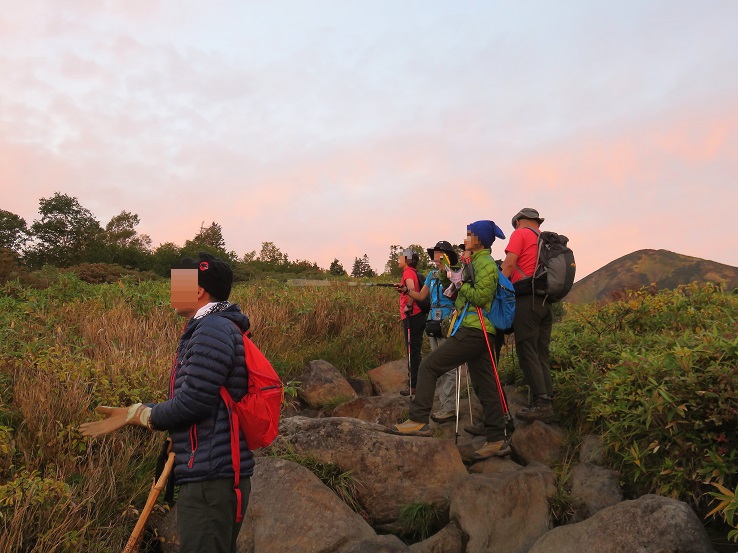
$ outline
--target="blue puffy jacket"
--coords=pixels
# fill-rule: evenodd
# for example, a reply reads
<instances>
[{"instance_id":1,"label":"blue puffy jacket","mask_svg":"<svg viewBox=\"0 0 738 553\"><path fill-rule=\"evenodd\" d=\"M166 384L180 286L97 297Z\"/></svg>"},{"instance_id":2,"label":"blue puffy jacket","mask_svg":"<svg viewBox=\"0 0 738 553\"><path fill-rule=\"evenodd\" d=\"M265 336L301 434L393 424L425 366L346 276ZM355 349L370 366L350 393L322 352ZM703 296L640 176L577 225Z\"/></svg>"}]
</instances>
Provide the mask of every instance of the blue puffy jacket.
<instances>
[{"instance_id":1,"label":"blue puffy jacket","mask_svg":"<svg viewBox=\"0 0 738 553\"><path fill-rule=\"evenodd\" d=\"M175 454L174 476L177 484L233 477L229 420L225 406L218 392L224 384L234 400L238 401L246 394L248 381L245 363L242 332L249 328L249 321L237 305L232 305L223 311L212 313L201 318L189 320L180 339L170 381L170 399L153 406L150 419L153 428L169 431ZM252 476L254 463L252 454L241 435L241 476Z\"/></svg>"}]
</instances>

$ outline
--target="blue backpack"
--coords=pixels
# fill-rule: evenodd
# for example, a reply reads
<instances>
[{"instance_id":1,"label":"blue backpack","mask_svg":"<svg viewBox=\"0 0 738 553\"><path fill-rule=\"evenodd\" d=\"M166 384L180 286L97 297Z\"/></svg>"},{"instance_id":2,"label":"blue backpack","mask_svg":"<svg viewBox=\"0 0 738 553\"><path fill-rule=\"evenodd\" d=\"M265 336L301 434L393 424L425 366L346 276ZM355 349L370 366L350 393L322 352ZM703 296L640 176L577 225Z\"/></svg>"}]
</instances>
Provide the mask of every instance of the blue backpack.
<instances>
[{"instance_id":1,"label":"blue backpack","mask_svg":"<svg viewBox=\"0 0 738 553\"><path fill-rule=\"evenodd\" d=\"M485 314L488 319L497 330L504 331L509 330L513 325L515 310L515 291L513 285L505 275L498 271L498 283L494 299L490 308L490 312Z\"/></svg>"},{"instance_id":2,"label":"blue backpack","mask_svg":"<svg viewBox=\"0 0 738 553\"><path fill-rule=\"evenodd\" d=\"M498 270L498 283L494 298L489 312L483 312L488 321L499 331L506 331L512 328L515 314L515 293L514 286L507 277ZM457 319L452 331L451 335L454 335L465 315L469 306L468 301L461 314Z\"/></svg>"}]
</instances>

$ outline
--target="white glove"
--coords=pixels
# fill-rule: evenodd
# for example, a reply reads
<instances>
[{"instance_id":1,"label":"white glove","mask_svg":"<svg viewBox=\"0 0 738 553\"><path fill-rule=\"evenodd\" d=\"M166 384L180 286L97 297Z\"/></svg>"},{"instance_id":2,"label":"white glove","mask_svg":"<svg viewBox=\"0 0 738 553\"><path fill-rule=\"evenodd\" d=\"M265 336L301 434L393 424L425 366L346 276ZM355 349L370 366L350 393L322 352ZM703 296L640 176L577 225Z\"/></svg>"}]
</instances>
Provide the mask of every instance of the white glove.
<instances>
[{"instance_id":1,"label":"white glove","mask_svg":"<svg viewBox=\"0 0 738 553\"><path fill-rule=\"evenodd\" d=\"M462 271L454 271L449 269L446 274L451 282L457 289L460 288L463 282L462 279Z\"/></svg>"}]
</instances>

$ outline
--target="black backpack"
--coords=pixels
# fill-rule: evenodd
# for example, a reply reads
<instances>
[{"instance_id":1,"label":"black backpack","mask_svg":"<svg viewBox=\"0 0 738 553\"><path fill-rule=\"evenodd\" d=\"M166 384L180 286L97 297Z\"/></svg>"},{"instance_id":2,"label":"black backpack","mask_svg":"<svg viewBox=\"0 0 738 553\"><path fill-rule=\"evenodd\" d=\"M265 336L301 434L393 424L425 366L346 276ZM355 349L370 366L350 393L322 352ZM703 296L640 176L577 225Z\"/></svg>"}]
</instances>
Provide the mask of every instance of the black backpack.
<instances>
[{"instance_id":1,"label":"black backpack","mask_svg":"<svg viewBox=\"0 0 738 553\"><path fill-rule=\"evenodd\" d=\"M538 236L538 254L535 271L532 277L527 277L516 282L515 287L517 295L523 295L533 293L540 296L544 296L548 301L553 303L561 301L573 287L576 266L573 252L568 246L568 237L549 231L543 231L539 232L532 228L526 227ZM525 277L521 270L516 265L516 269Z\"/></svg>"},{"instance_id":2,"label":"black backpack","mask_svg":"<svg viewBox=\"0 0 738 553\"><path fill-rule=\"evenodd\" d=\"M427 316L431 308L431 304L430 295L423 300L416 300L416 303L421 311L423 313ZM423 286L425 282L426 278L423 274L416 270L415 270L419 284L419 292Z\"/></svg>"}]
</instances>

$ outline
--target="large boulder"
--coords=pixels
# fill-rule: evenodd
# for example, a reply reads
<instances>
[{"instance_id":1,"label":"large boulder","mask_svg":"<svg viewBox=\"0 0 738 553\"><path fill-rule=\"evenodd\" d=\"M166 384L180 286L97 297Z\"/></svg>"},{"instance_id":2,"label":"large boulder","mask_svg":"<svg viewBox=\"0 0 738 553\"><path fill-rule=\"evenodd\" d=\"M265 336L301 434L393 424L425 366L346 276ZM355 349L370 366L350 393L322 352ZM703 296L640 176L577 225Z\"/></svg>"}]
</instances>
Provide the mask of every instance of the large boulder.
<instances>
[{"instance_id":1,"label":"large boulder","mask_svg":"<svg viewBox=\"0 0 738 553\"><path fill-rule=\"evenodd\" d=\"M514 461L509 457L492 457L482 461L477 461L468 468L468 471L473 474L493 474L514 471L522 469L524 467Z\"/></svg>"},{"instance_id":2,"label":"large boulder","mask_svg":"<svg viewBox=\"0 0 738 553\"><path fill-rule=\"evenodd\" d=\"M360 482L358 489L358 499L376 524L392 523L399 518L400 509L408 504L421 502L431 505L444 512L448 507L451 494L458 481L466 477L467 473L460 456L452 441L412 436L400 436L388 433L385 427L350 418L333 418L311 419L300 416L282 420L280 427L280 442L284 441L299 454L311 455L323 462L335 464L345 471L350 471Z\"/></svg>"},{"instance_id":3,"label":"large boulder","mask_svg":"<svg viewBox=\"0 0 738 553\"><path fill-rule=\"evenodd\" d=\"M379 424L388 427L407 418L410 405L410 399L397 394L383 396L361 397L343 404L339 406L333 411L332 416L337 417L349 417L359 419L368 422Z\"/></svg>"},{"instance_id":4,"label":"large boulder","mask_svg":"<svg viewBox=\"0 0 738 553\"><path fill-rule=\"evenodd\" d=\"M380 535L352 544L346 548L341 550L340 553L406 553L410 550L400 539L392 535Z\"/></svg>"},{"instance_id":5,"label":"large boulder","mask_svg":"<svg viewBox=\"0 0 738 553\"><path fill-rule=\"evenodd\" d=\"M582 463L573 468L568 482L573 503L574 513L568 522L578 522L586 519L603 509L623 501L623 495L618 482L618 475L616 471L588 463Z\"/></svg>"},{"instance_id":6,"label":"large boulder","mask_svg":"<svg viewBox=\"0 0 738 553\"><path fill-rule=\"evenodd\" d=\"M427 539L410 546L411 553L461 553L464 551L463 546L463 537L457 525L452 522L435 534Z\"/></svg>"},{"instance_id":7,"label":"large boulder","mask_svg":"<svg viewBox=\"0 0 738 553\"><path fill-rule=\"evenodd\" d=\"M711 543L700 521L691 508L683 502L655 495L647 495L635 500L622 502L602 510L583 522L555 528L540 538L528 553L617 553L626 552L649 553L714 553Z\"/></svg>"},{"instance_id":8,"label":"large boulder","mask_svg":"<svg viewBox=\"0 0 738 553\"><path fill-rule=\"evenodd\" d=\"M606 451L601 437L596 435L585 435L582 439L580 447L580 463L591 463L597 465L603 465L606 461Z\"/></svg>"},{"instance_id":9,"label":"large boulder","mask_svg":"<svg viewBox=\"0 0 738 553\"><path fill-rule=\"evenodd\" d=\"M303 369L299 377L302 386L297 396L309 407L315 409L319 409L332 404L353 400L357 398L357 394L342 374L331 364L323 360L315 360L309 362Z\"/></svg>"},{"instance_id":10,"label":"large boulder","mask_svg":"<svg viewBox=\"0 0 738 553\"><path fill-rule=\"evenodd\" d=\"M554 474L549 468L539 464L533 464L519 470L494 474L472 474L456 488L453 494L450 513L451 519L457 523L467 538L465 553L525 553L543 535L549 530L549 507L547 498L554 494Z\"/></svg>"},{"instance_id":11,"label":"large boulder","mask_svg":"<svg viewBox=\"0 0 738 553\"><path fill-rule=\"evenodd\" d=\"M525 464L536 462L551 466L562 457L564 446L564 435L562 430L557 426L546 424L540 421L536 421L532 423L518 423L512 436L511 447L516 456Z\"/></svg>"},{"instance_id":12,"label":"large boulder","mask_svg":"<svg viewBox=\"0 0 738 553\"><path fill-rule=\"evenodd\" d=\"M367 375L370 381L375 395L398 394L407 386L408 380L408 370L407 359L401 359L384 364L368 371Z\"/></svg>"},{"instance_id":13,"label":"large boulder","mask_svg":"<svg viewBox=\"0 0 738 553\"><path fill-rule=\"evenodd\" d=\"M257 458L254 474L251 480L252 488L246 513L237 544L237 553L281 553L285 551L299 551L303 553L344 553L348 547L376 538L376 534L363 518L353 511L328 488L309 470L293 462L271 457ZM165 553L176 553L179 549L179 542L176 533L176 505L159 528L159 533L164 539L163 548Z\"/></svg>"}]
</instances>

